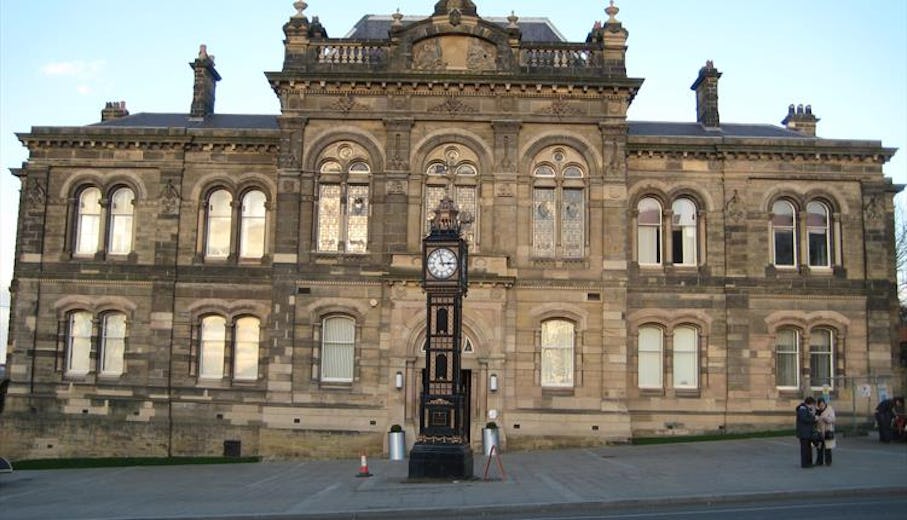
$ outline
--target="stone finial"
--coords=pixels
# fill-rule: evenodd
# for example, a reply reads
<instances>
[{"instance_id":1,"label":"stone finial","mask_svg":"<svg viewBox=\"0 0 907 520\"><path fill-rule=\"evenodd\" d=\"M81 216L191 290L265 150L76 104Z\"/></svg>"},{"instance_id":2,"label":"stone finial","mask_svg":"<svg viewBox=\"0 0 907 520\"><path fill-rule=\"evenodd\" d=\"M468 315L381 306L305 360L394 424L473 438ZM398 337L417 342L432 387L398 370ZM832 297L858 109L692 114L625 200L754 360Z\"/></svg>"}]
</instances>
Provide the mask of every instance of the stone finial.
<instances>
[{"instance_id":1,"label":"stone finial","mask_svg":"<svg viewBox=\"0 0 907 520\"><path fill-rule=\"evenodd\" d=\"M520 18L515 15L515 11L512 11L510 15L507 19L509 23L508 25L508 29L517 29L519 28L517 23L519 19Z\"/></svg>"},{"instance_id":2,"label":"stone finial","mask_svg":"<svg viewBox=\"0 0 907 520\"><path fill-rule=\"evenodd\" d=\"M304 11L308 6L307 2L300 0L298 0L293 3L294 8L297 10L297 13L292 16L292 18L306 18Z\"/></svg>"},{"instance_id":3,"label":"stone finial","mask_svg":"<svg viewBox=\"0 0 907 520\"><path fill-rule=\"evenodd\" d=\"M616 19L616 15L619 13L620 9L615 5L614 0L610 0L609 6L605 9L605 13L608 14L609 18L607 22L609 24L619 24L620 22Z\"/></svg>"},{"instance_id":4,"label":"stone finial","mask_svg":"<svg viewBox=\"0 0 907 520\"><path fill-rule=\"evenodd\" d=\"M309 28L308 35L311 38L328 38L327 32L323 25L322 25L318 16L314 16L312 20L311 25Z\"/></svg>"},{"instance_id":5,"label":"stone finial","mask_svg":"<svg viewBox=\"0 0 907 520\"><path fill-rule=\"evenodd\" d=\"M392 25L393 28L399 28L403 27L402 21L403 15L398 7L396 11L392 16L393 20Z\"/></svg>"}]
</instances>

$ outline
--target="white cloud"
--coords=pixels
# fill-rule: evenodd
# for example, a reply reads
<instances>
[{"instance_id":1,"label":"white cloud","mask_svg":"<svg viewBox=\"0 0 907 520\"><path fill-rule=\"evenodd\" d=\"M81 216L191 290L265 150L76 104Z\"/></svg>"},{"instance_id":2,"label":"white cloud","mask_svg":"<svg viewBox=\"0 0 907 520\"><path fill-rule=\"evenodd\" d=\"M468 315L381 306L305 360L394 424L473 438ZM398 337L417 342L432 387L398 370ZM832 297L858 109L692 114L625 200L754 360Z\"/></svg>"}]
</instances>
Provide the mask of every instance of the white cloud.
<instances>
[{"instance_id":1,"label":"white cloud","mask_svg":"<svg viewBox=\"0 0 907 520\"><path fill-rule=\"evenodd\" d=\"M93 91L92 87L91 87L87 85L78 85L76 89L79 94L83 95L87 95L92 93Z\"/></svg>"},{"instance_id":2,"label":"white cloud","mask_svg":"<svg viewBox=\"0 0 907 520\"><path fill-rule=\"evenodd\" d=\"M92 78L98 75L102 71L106 64L103 60L97 60L89 62L78 60L65 62L52 62L44 65L41 69L42 73L47 76L68 76L82 78Z\"/></svg>"}]
</instances>

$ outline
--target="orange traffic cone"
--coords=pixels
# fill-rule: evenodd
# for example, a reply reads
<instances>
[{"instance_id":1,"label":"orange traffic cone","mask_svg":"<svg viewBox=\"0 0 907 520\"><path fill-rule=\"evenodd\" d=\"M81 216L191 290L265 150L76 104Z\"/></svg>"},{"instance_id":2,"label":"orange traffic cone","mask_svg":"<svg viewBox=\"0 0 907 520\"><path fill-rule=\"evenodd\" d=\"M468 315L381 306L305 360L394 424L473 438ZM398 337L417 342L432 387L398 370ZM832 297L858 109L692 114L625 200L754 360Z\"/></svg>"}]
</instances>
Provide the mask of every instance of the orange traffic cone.
<instances>
[{"instance_id":1,"label":"orange traffic cone","mask_svg":"<svg viewBox=\"0 0 907 520\"><path fill-rule=\"evenodd\" d=\"M360 466L359 471L356 477L370 477L373 475L369 472L366 454L362 453L360 460Z\"/></svg>"}]
</instances>

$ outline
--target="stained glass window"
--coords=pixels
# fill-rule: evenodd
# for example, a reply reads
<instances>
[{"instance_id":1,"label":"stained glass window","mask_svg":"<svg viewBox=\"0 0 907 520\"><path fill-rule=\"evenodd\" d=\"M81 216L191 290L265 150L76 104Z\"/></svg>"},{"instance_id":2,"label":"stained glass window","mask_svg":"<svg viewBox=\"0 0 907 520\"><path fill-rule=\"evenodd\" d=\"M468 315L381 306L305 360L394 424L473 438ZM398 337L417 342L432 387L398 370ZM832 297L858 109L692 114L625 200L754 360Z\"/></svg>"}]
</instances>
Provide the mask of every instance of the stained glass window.
<instances>
[{"instance_id":1,"label":"stained glass window","mask_svg":"<svg viewBox=\"0 0 907 520\"><path fill-rule=\"evenodd\" d=\"M561 234L561 241L563 248L563 256L569 258L581 258L584 254L584 216L585 212L584 201L584 193L582 189L565 189L563 192L563 204Z\"/></svg>"},{"instance_id":2,"label":"stained glass window","mask_svg":"<svg viewBox=\"0 0 907 520\"><path fill-rule=\"evenodd\" d=\"M340 238L341 203L340 199L341 193L341 186L334 184L321 184L320 189L318 207L318 251L334 252L339 250Z\"/></svg>"},{"instance_id":3,"label":"stained glass window","mask_svg":"<svg viewBox=\"0 0 907 520\"><path fill-rule=\"evenodd\" d=\"M367 251L368 229L369 201L369 186L365 185L352 185L348 187L347 206L347 252L356 253L363 253Z\"/></svg>"},{"instance_id":4,"label":"stained glass window","mask_svg":"<svg viewBox=\"0 0 907 520\"><path fill-rule=\"evenodd\" d=\"M532 242L533 256L541 258L554 257L556 253L556 221L557 217L556 194L555 189L541 188L534 188L533 193L533 238Z\"/></svg>"}]
</instances>

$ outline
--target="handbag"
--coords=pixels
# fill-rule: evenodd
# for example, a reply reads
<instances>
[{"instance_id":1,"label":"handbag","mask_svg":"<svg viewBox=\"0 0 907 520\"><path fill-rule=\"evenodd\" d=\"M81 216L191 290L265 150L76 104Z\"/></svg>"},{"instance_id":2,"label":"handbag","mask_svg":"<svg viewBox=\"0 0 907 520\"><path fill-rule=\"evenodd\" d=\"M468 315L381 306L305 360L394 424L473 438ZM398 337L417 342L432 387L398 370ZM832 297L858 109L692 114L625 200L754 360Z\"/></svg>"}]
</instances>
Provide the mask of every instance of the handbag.
<instances>
[{"instance_id":1,"label":"handbag","mask_svg":"<svg viewBox=\"0 0 907 520\"><path fill-rule=\"evenodd\" d=\"M824 439L827 440L835 440L834 431L826 431L824 435Z\"/></svg>"}]
</instances>

